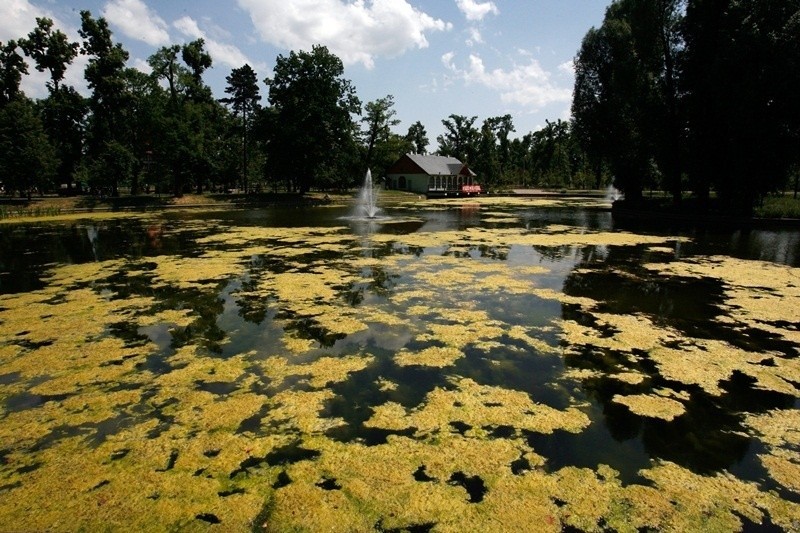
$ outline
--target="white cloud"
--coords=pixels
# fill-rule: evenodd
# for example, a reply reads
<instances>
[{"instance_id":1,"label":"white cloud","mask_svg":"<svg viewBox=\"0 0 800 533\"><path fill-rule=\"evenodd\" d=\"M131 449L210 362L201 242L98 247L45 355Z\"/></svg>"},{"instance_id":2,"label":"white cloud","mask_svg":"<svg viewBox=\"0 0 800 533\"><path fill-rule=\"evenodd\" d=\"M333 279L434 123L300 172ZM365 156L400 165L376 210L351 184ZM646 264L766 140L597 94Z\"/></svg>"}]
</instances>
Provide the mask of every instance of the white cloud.
<instances>
[{"instance_id":1,"label":"white cloud","mask_svg":"<svg viewBox=\"0 0 800 533\"><path fill-rule=\"evenodd\" d=\"M35 17L51 16L48 13L31 4L26 0L4 0L0 5L0 41L16 40L26 36L36 26Z\"/></svg>"},{"instance_id":2,"label":"white cloud","mask_svg":"<svg viewBox=\"0 0 800 533\"><path fill-rule=\"evenodd\" d=\"M478 2L475 0L456 0L456 3L459 9L469 21L479 21L481 20L490 13L495 15L499 14L499 10L494 2L490 1L482 2Z\"/></svg>"},{"instance_id":3,"label":"white cloud","mask_svg":"<svg viewBox=\"0 0 800 533\"><path fill-rule=\"evenodd\" d=\"M565 62L558 65L558 69L563 73L572 76L574 76L575 71L575 67L574 60L569 60Z\"/></svg>"},{"instance_id":4,"label":"white cloud","mask_svg":"<svg viewBox=\"0 0 800 533\"><path fill-rule=\"evenodd\" d=\"M126 36L146 43L152 46L161 46L169 44L170 40L166 22L154 12L141 0L112 0L104 6L102 14L110 23L118 27Z\"/></svg>"},{"instance_id":5,"label":"white cloud","mask_svg":"<svg viewBox=\"0 0 800 533\"><path fill-rule=\"evenodd\" d=\"M239 68L245 64L249 64L255 68L263 67L263 65L254 63L240 50L236 46L229 44L220 42L208 36L207 33L200 29L198 22L187 15L173 22L173 26L177 29L185 36L191 39L204 39L206 49L211 56L213 62L223 64L232 68Z\"/></svg>"},{"instance_id":6,"label":"white cloud","mask_svg":"<svg viewBox=\"0 0 800 533\"><path fill-rule=\"evenodd\" d=\"M131 66L137 70L145 74L149 74L152 72L152 68L147 61L140 58L136 58L131 62Z\"/></svg>"},{"instance_id":7,"label":"white cloud","mask_svg":"<svg viewBox=\"0 0 800 533\"><path fill-rule=\"evenodd\" d=\"M519 105L537 110L549 104L569 102L572 96L571 88L559 87L551 81L551 74L543 69L537 60L531 59L527 64L515 65L509 71L499 68L487 70L481 57L473 54L469 55L469 65L465 68L460 68L455 61L455 54L450 52L443 55L441 59L445 67L457 77L462 79L468 84L475 83L497 92L504 103Z\"/></svg>"},{"instance_id":8,"label":"white cloud","mask_svg":"<svg viewBox=\"0 0 800 533\"><path fill-rule=\"evenodd\" d=\"M376 57L396 57L411 48L426 48L429 44L426 36L427 32L451 30L452 25L418 10L404 0L238 0L239 5L248 12L255 27L263 41L290 50L310 50L315 43L325 45L346 64L362 63L366 68L372 68Z\"/></svg>"},{"instance_id":9,"label":"white cloud","mask_svg":"<svg viewBox=\"0 0 800 533\"><path fill-rule=\"evenodd\" d=\"M470 27L468 31L469 36L466 42L467 45L471 47L475 45L484 43L482 35L479 29L475 27Z\"/></svg>"}]
</instances>

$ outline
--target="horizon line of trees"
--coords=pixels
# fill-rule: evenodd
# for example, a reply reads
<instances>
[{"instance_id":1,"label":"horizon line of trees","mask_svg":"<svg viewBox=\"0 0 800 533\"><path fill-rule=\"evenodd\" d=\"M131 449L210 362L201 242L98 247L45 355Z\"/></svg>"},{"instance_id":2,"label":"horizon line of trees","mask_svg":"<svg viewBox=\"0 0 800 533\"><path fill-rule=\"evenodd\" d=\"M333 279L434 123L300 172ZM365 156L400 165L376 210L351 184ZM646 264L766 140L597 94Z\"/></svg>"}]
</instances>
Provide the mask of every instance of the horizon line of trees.
<instances>
[{"instance_id":1,"label":"horizon line of trees","mask_svg":"<svg viewBox=\"0 0 800 533\"><path fill-rule=\"evenodd\" d=\"M713 192L723 210L748 214L767 194L783 190L792 179L797 194L800 163L800 0L615 0L608 6L602 26L588 30L575 61L576 77L572 109L575 136L594 168L609 167L616 187L624 192L628 201L640 201L644 189L656 187L668 191L677 205L689 190L706 208Z\"/></svg>"},{"instance_id":2,"label":"horizon line of trees","mask_svg":"<svg viewBox=\"0 0 800 533\"><path fill-rule=\"evenodd\" d=\"M180 195L191 190L290 191L345 189L358 186L367 167L378 178L404 153L427 153L430 143L424 124L418 121L400 135L392 94L362 105L351 82L345 78L342 61L323 46L278 56L272 75L262 80L268 91L262 96L257 73L248 64L231 70L223 98L215 98L202 76L214 63L202 38L182 45L163 46L149 57L150 74L125 65L130 55L114 38L106 20L81 10L80 42L73 42L47 18L36 18L36 27L26 36L0 44L0 186L5 194L29 195L56 191L73 192L80 183L96 194L117 195L122 187L134 194L151 191ZM487 187L496 188L518 184L556 187L589 186L593 183L582 150L574 140L571 124L560 120L515 140L508 137L514 130L511 116L489 117L476 127L477 117L452 115L441 121L447 131L437 138L437 154L456 156L476 170ZM19 87L30 66L48 74L46 97L35 100L27 97ZM84 74L90 93L86 97L64 82L65 73L79 53L89 58Z\"/></svg>"}]
</instances>

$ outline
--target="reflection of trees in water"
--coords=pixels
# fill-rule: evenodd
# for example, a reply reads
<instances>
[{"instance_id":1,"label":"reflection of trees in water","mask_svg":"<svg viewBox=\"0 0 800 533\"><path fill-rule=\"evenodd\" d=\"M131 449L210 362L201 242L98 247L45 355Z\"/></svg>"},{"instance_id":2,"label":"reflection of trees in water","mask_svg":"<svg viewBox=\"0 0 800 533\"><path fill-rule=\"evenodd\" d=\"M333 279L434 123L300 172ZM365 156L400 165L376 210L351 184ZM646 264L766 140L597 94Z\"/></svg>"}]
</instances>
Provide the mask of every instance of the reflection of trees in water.
<instances>
[{"instance_id":1,"label":"reflection of trees in water","mask_svg":"<svg viewBox=\"0 0 800 533\"><path fill-rule=\"evenodd\" d=\"M246 272L241 281L241 289L236 291L236 303L239 309L238 314L243 320L260 325L270 315L284 322L284 331L294 333L298 338L318 341L321 346L331 348L337 341L347 337L343 334L332 334L318 324L314 318L296 314L285 307L272 295L265 295L259 286L264 277L299 269L297 264L279 257L260 254L250 258ZM378 265L359 268L359 281L344 281L350 268L348 259L360 259L365 249L357 246L347 253L324 251L315 251L303 256L304 266L300 271L313 272L316 267L328 264L342 269L342 283L330 285L337 295L334 301L323 302L327 305L353 307L360 306L371 294L384 298L391 294L399 276ZM390 242L383 245L367 248L368 257L375 259L386 257L397 252Z\"/></svg>"},{"instance_id":2,"label":"reflection of trees in water","mask_svg":"<svg viewBox=\"0 0 800 533\"><path fill-rule=\"evenodd\" d=\"M153 263L131 263L127 269L108 279L108 288L116 293L116 298L125 299L139 297L151 297L160 302L150 310L155 313L167 310L191 309L194 319L190 325L183 327L173 327L169 330L171 338L170 349L174 350L190 344L198 344L217 354L222 352L221 343L227 335L217 324L217 319L224 311L224 290L229 284L227 280L204 288L177 288L173 286L153 285L151 278L148 274L132 276L126 274L126 270L153 270L157 266ZM119 336L125 340L126 327L119 326Z\"/></svg>"},{"instance_id":3,"label":"reflection of trees in water","mask_svg":"<svg viewBox=\"0 0 800 533\"><path fill-rule=\"evenodd\" d=\"M730 468L742 462L748 454L751 442L741 424L742 412L759 413L773 409L793 407L796 398L775 392L753 388L755 380L737 371L719 386L725 392L719 397L709 394L696 385L683 384L663 378L646 352L634 350L633 354L592 346L582 346L574 353L566 356L565 365L569 368L589 369L601 374L581 381L582 391L601 405L605 425L616 441L640 439L650 457L672 461L698 472L711 472ZM688 337L721 340L746 350L787 349L786 342L765 333L758 339L753 339L752 333L715 320L722 312L719 306L726 302L720 280L671 277L656 274L640 267L647 253L644 247L622 250L611 247L605 261L593 261L591 251L584 251L582 260L564 281L564 294L577 297L587 297L601 302L596 310L604 313L645 315L655 324L674 329ZM633 414L627 407L612 401L615 395L651 394L664 388L689 396L689 401L682 401L687 412L669 422ZM579 306L564 304L561 318L600 330L593 313L582 310ZM610 376L622 372L633 372L646 376L640 384L625 383ZM615 332L611 328L600 335L609 336ZM747 474L757 478L760 473L752 471Z\"/></svg>"}]
</instances>

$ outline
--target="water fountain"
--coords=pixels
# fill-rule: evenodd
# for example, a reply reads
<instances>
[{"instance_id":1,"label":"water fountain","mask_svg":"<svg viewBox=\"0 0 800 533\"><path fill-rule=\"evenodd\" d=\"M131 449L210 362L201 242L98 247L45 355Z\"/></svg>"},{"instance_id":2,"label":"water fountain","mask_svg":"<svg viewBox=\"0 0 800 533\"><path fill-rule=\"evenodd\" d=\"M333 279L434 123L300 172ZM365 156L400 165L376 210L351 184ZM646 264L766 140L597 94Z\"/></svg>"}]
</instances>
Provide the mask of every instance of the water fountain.
<instances>
[{"instance_id":1,"label":"water fountain","mask_svg":"<svg viewBox=\"0 0 800 533\"><path fill-rule=\"evenodd\" d=\"M371 170L367 169L363 185L359 193L357 208L361 215L368 219L375 219L380 211L376 204L377 202L377 192L374 188L372 180Z\"/></svg>"},{"instance_id":2,"label":"water fountain","mask_svg":"<svg viewBox=\"0 0 800 533\"><path fill-rule=\"evenodd\" d=\"M615 187L613 185L609 185L606 190L605 200L612 203L622 199L624 199L624 194Z\"/></svg>"}]
</instances>

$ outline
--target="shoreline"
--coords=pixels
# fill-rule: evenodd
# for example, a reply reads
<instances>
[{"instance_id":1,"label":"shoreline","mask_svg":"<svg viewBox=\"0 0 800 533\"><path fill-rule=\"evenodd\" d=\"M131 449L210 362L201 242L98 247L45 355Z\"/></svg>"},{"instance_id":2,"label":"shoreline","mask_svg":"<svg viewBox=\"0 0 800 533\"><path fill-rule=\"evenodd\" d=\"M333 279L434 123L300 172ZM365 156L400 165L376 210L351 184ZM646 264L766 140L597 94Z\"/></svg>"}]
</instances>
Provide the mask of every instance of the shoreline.
<instances>
[{"instance_id":1,"label":"shoreline","mask_svg":"<svg viewBox=\"0 0 800 533\"><path fill-rule=\"evenodd\" d=\"M68 197L50 196L26 198L0 197L0 223L21 223L83 215L118 213L139 213L188 209L242 209L260 207L299 207L346 204L354 199L354 193L335 193L313 192L302 195L291 193L264 193L255 195L197 194L187 194L181 197L155 195L123 196L115 198L100 198L82 196ZM744 229L791 229L800 228L800 218L746 217L713 213L677 212L671 209L633 208L614 201L609 209L615 221L625 224L678 224L705 227L734 226ZM591 198L601 200L607 197L604 190L559 191L542 189L514 189L509 191L480 194L484 198ZM381 198L391 201L426 200L424 196L400 191L381 191Z\"/></svg>"}]
</instances>

